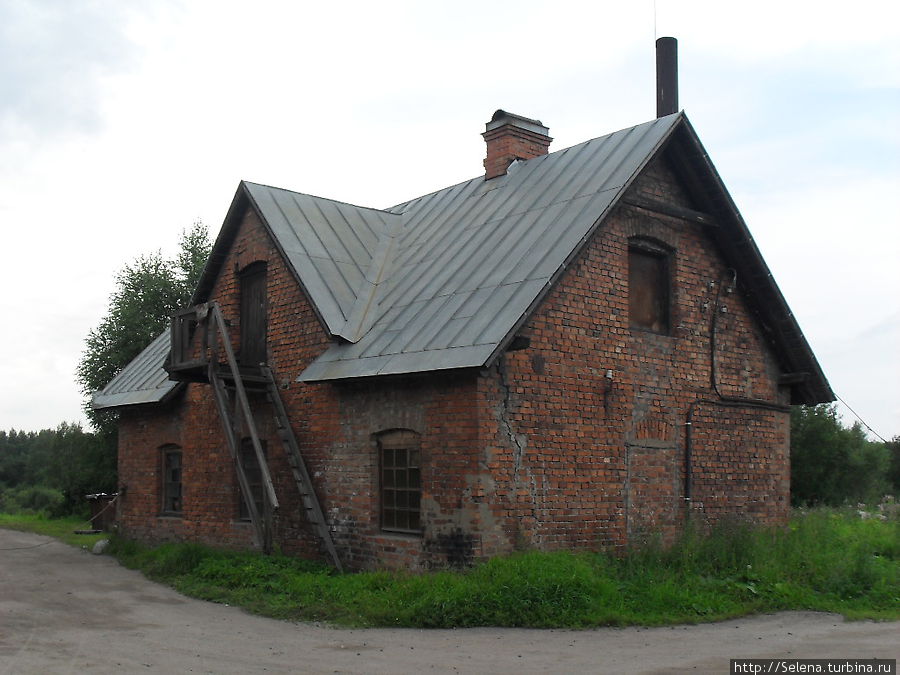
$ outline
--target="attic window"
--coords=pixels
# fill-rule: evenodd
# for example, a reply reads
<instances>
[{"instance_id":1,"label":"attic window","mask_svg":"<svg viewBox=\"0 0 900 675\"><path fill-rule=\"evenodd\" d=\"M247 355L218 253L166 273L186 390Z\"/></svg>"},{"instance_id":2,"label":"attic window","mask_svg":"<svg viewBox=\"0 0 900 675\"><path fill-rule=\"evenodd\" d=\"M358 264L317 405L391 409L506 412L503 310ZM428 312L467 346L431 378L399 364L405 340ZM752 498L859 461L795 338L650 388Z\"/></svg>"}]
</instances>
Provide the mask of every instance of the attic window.
<instances>
[{"instance_id":1,"label":"attic window","mask_svg":"<svg viewBox=\"0 0 900 675\"><path fill-rule=\"evenodd\" d=\"M669 335L670 327L671 276L670 269L671 252L654 242L643 240L631 240L629 247L629 272L628 277L629 299L629 319L631 328Z\"/></svg>"}]
</instances>

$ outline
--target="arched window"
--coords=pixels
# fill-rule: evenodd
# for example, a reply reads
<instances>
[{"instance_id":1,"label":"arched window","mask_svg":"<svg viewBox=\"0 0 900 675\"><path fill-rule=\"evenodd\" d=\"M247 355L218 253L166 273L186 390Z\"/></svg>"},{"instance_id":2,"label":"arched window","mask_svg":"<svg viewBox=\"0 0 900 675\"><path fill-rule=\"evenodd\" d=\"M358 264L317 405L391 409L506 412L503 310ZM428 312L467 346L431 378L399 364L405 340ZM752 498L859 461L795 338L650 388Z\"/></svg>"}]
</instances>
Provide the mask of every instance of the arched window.
<instances>
[{"instance_id":1,"label":"arched window","mask_svg":"<svg viewBox=\"0 0 900 675\"><path fill-rule=\"evenodd\" d=\"M380 507L381 529L386 531L417 534L422 532L421 513L421 456L419 435L409 430L392 430L378 435L378 444L380 480Z\"/></svg>"},{"instance_id":2,"label":"arched window","mask_svg":"<svg viewBox=\"0 0 900 675\"><path fill-rule=\"evenodd\" d=\"M183 510L182 489L182 451L180 447L171 443L160 448L162 471L162 487L161 494L162 498L161 511L162 515L180 516Z\"/></svg>"}]
</instances>

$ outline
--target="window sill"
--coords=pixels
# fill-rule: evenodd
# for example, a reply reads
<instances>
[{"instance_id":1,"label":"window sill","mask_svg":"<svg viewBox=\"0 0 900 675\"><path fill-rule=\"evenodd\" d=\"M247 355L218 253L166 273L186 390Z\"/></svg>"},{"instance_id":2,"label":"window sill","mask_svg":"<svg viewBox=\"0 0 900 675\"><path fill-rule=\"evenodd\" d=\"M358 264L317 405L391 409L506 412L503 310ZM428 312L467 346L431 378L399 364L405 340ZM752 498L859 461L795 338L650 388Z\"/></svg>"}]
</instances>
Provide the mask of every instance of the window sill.
<instances>
[{"instance_id":1,"label":"window sill","mask_svg":"<svg viewBox=\"0 0 900 675\"><path fill-rule=\"evenodd\" d=\"M421 531L413 532L415 531L406 531L384 530L379 529L376 533L376 536L389 539L404 540L419 540L423 539L424 533Z\"/></svg>"},{"instance_id":2,"label":"window sill","mask_svg":"<svg viewBox=\"0 0 900 675\"><path fill-rule=\"evenodd\" d=\"M643 328L635 326L630 326L629 329L632 334L649 335L653 335L661 337L675 337L671 332L662 332L656 331L652 329L647 328Z\"/></svg>"}]
</instances>

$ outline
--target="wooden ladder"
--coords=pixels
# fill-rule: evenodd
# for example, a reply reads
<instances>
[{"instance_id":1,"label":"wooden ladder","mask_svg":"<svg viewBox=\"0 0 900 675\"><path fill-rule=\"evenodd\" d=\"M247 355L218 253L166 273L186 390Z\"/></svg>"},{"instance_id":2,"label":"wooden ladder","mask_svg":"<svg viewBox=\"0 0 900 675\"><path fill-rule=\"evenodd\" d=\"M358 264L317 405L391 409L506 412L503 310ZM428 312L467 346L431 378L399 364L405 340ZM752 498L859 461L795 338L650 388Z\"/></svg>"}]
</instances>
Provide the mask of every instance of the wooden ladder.
<instances>
[{"instance_id":1,"label":"wooden ladder","mask_svg":"<svg viewBox=\"0 0 900 675\"><path fill-rule=\"evenodd\" d=\"M212 319L214 330L207 332L209 353L208 378L211 385L231 456L234 461L240 487L252 521L257 541L266 554L272 551L273 517L279 506L273 483L249 401L243 375L238 367L226 323L217 303L213 302L197 307L197 318L202 322ZM254 385L260 379L264 385L266 398L273 408L277 432L285 448L289 464L302 501L308 522L312 525L329 559L338 571L342 571L342 566L308 471L301 454L273 374L268 366L260 364L262 378L253 378ZM243 418L251 439L263 482L263 514L256 506L240 456L239 429ZM232 414L226 373L230 375L235 394ZM225 371L219 367L219 351L221 347L229 369Z\"/></svg>"},{"instance_id":2,"label":"wooden ladder","mask_svg":"<svg viewBox=\"0 0 900 675\"><path fill-rule=\"evenodd\" d=\"M274 411L277 432L284 446L294 479L301 497L308 521L313 527L329 559L338 571L343 571L333 540L318 499L309 473L300 451L297 440L292 428L272 371L267 365L261 365L261 370L266 380L266 396Z\"/></svg>"}]
</instances>

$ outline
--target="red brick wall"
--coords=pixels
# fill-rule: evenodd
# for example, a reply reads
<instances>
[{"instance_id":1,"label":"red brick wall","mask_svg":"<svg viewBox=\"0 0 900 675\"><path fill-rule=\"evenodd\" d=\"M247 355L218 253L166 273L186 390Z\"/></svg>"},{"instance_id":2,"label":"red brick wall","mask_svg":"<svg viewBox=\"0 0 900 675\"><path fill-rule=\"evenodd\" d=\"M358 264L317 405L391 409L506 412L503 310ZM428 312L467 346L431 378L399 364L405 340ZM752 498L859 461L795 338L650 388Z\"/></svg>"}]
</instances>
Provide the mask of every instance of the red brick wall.
<instances>
[{"instance_id":1,"label":"red brick wall","mask_svg":"<svg viewBox=\"0 0 900 675\"><path fill-rule=\"evenodd\" d=\"M218 301L229 323L235 349L239 344L239 271L255 261L267 262L269 362L274 371L299 444L344 564L352 568L444 566L449 560L464 562L506 550L505 543L482 533L488 489L482 483L475 402L477 372L389 379L353 384L307 384L295 382L298 375L329 344L328 337L256 215L247 213L210 297ZM192 539L225 546L248 547L253 539L250 524L237 520L239 488L209 386L191 383L182 401L160 409L123 410L120 435L120 481L130 486L121 508L120 526L126 535L146 540ZM428 525L421 536L386 533L380 530L377 434L392 429L410 429L421 436L423 460L423 520ZM319 557L319 545L308 526L268 404L257 399L253 403L261 437L267 442L269 466L281 506L275 523L275 542L285 553ZM184 512L180 518L158 516L161 507L159 446L171 442L183 447Z\"/></svg>"},{"instance_id":2,"label":"red brick wall","mask_svg":"<svg viewBox=\"0 0 900 675\"><path fill-rule=\"evenodd\" d=\"M689 408L694 404L693 513L704 521L735 513L774 523L785 519L788 505L788 422L786 413L695 403L716 398L710 386L710 317L722 279L731 279L702 226L622 206L605 223L520 332L530 338L530 347L505 354L488 372L437 373L345 383L303 384L295 379L329 344L329 338L256 215L248 211L211 294L231 321L235 347L239 341L239 271L255 261L267 262L269 358L340 555L348 568L395 567L427 568L465 563L528 545L545 549L615 547L658 533L671 540L685 518L685 424ZM239 548L252 545L251 525L237 520L239 490L208 385L190 385L182 400L160 409L123 410L120 437L120 478L129 487L120 507L120 525L127 535L146 540L193 539ZM717 378L722 395L785 401L776 384L778 370L739 293L719 297L728 310L718 318ZM417 432L422 450L422 536L385 533L380 530L377 435L396 428ZM628 327L628 241L632 236L650 237L671 248L673 264L672 335L659 335ZM275 542L287 553L318 558L319 547L309 528L266 403L254 401L262 437L267 441L270 467L281 506L275 525ZM160 517L160 445L172 442L183 447L184 511L181 518ZM631 189L645 196L690 205L664 161L656 161Z\"/></svg>"},{"instance_id":3,"label":"red brick wall","mask_svg":"<svg viewBox=\"0 0 900 675\"><path fill-rule=\"evenodd\" d=\"M190 384L181 402L158 410L123 411L120 427L119 481L130 486L122 502L120 526L127 535L146 540L192 539L225 546L244 547L252 544L253 530L249 523L238 519L239 493L233 460L228 449L209 385ZM228 322L235 349L239 344L240 271L253 262L267 262L269 358L287 406L304 403L304 391L293 381L306 364L327 346L328 338L299 287L254 212L248 210L210 296L219 303ZM271 408L255 394L251 401L261 436L268 442L270 471L282 506L276 521L276 536L286 552L317 556L318 544L300 515L299 495L275 430ZM160 508L158 447L165 443L176 443L183 447L183 517L157 517ZM308 419L299 415L293 419L311 471L317 470L324 457L307 440L314 434L333 434L327 424L311 428ZM328 405L327 397L317 397L318 405Z\"/></svg>"},{"instance_id":4,"label":"red brick wall","mask_svg":"<svg viewBox=\"0 0 900 675\"><path fill-rule=\"evenodd\" d=\"M629 207L620 207L606 222L520 333L530 338L530 348L507 353L481 385L482 395L499 420L488 454L494 457L498 500L513 505L520 518L509 526L519 542L543 548L618 546L658 533L670 540L684 520L686 505L684 498L685 424L690 405L698 399L717 399L710 385L710 319L720 281L732 279L702 226ZM788 414L752 408L729 408L700 403L693 420L693 510L704 522L728 515L746 516L772 524L787 517L789 491ZM778 369L739 293L723 294L717 328L717 381L723 397L752 397L785 404L787 394L777 386ZM660 335L628 327L628 239L635 236L656 239L673 249L672 335ZM691 206L664 160L657 160L639 179L631 191L660 200Z\"/></svg>"}]
</instances>

